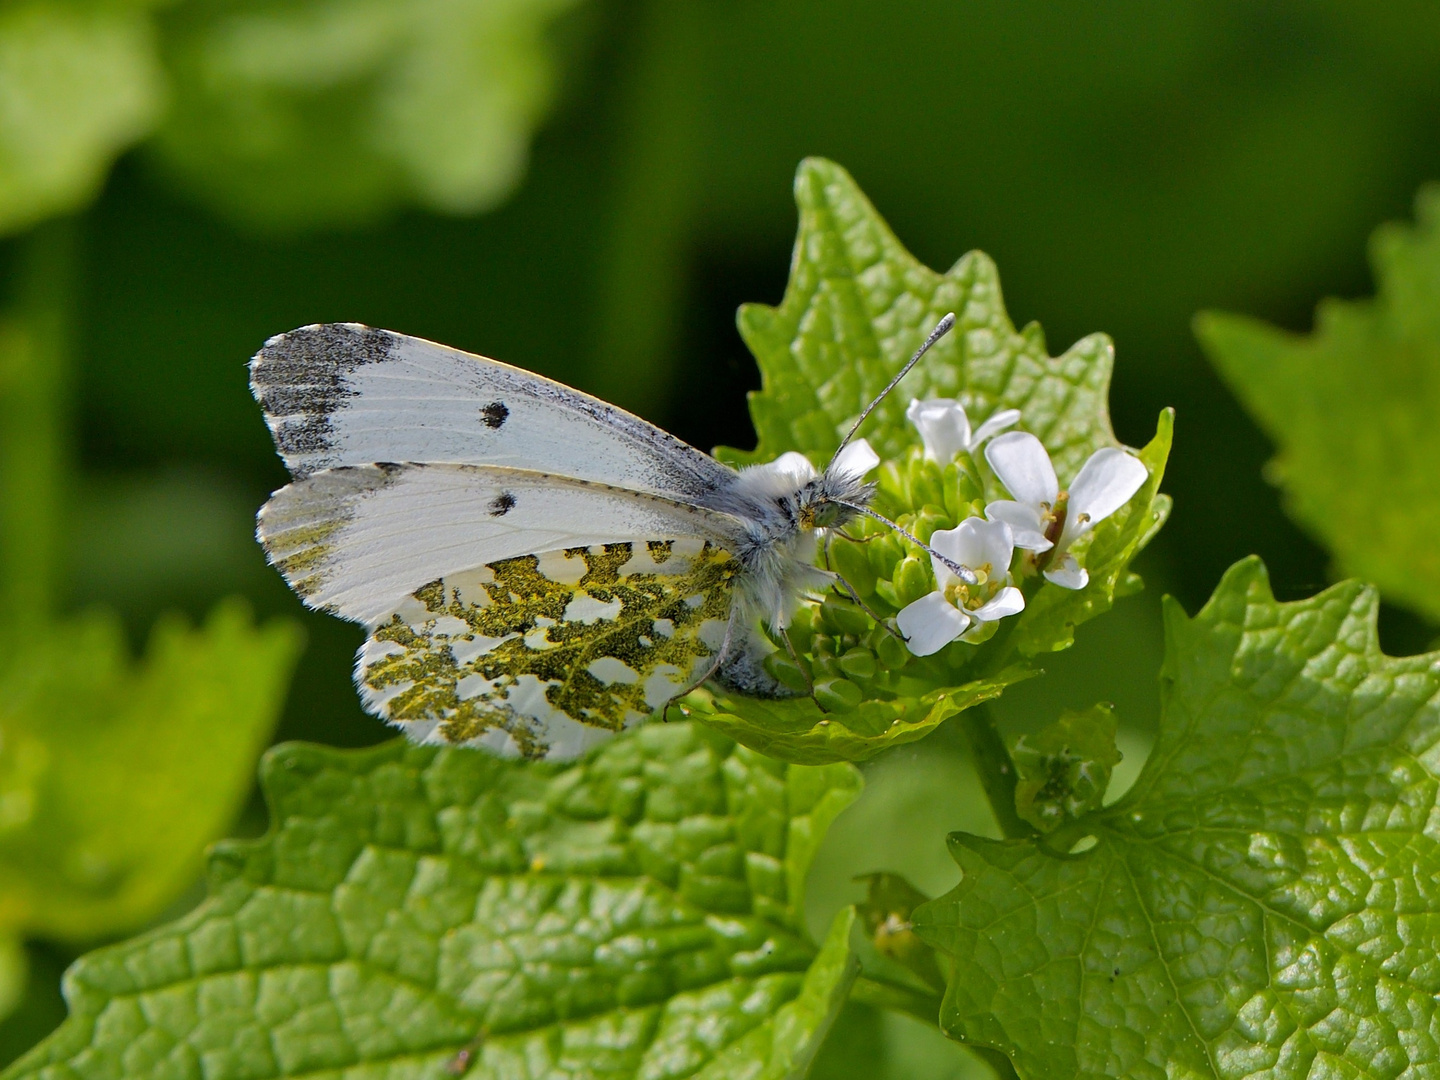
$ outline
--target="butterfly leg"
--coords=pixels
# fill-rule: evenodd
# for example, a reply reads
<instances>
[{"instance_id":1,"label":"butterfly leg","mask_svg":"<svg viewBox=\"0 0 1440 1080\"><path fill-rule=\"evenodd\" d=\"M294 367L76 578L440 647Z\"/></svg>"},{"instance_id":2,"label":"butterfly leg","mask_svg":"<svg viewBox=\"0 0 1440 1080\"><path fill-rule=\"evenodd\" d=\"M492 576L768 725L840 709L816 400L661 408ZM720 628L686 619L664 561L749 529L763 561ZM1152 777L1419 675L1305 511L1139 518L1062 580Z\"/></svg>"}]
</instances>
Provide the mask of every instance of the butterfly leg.
<instances>
[{"instance_id":1,"label":"butterfly leg","mask_svg":"<svg viewBox=\"0 0 1440 1080\"><path fill-rule=\"evenodd\" d=\"M802 662L786 629L781 629L779 633L790 657L803 677L808 689L809 694L813 699L814 693L814 683L808 669Z\"/></svg>"},{"instance_id":2,"label":"butterfly leg","mask_svg":"<svg viewBox=\"0 0 1440 1080\"><path fill-rule=\"evenodd\" d=\"M837 582L852 601L858 606L874 621L893 637L902 642L906 640L861 598L858 593L844 577L830 568L830 548L831 538L827 536L824 551L826 566L827 571L833 574ZM870 536L867 541L874 538Z\"/></svg>"},{"instance_id":3,"label":"butterfly leg","mask_svg":"<svg viewBox=\"0 0 1440 1080\"><path fill-rule=\"evenodd\" d=\"M668 711L674 701L688 694L708 681L721 667L728 654L738 616L738 610L732 610L720 647L716 653L714 661L702 675L665 703L662 712L662 722L668 722Z\"/></svg>"},{"instance_id":4,"label":"butterfly leg","mask_svg":"<svg viewBox=\"0 0 1440 1080\"><path fill-rule=\"evenodd\" d=\"M861 598L847 580L837 574L836 581L844 590L848 597L885 631L902 642L906 640Z\"/></svg>"}]
</instances>

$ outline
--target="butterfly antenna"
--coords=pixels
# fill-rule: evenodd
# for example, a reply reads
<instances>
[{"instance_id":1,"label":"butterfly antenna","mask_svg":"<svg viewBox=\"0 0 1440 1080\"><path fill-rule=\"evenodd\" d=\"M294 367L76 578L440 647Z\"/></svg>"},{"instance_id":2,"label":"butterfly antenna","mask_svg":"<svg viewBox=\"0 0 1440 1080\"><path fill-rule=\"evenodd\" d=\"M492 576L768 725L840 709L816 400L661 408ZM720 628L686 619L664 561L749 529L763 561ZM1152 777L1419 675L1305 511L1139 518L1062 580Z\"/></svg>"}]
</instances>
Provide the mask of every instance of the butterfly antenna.
<instances>
[{"instance_id":1,"label":"butterfly antenna","mask_svg":"<svg viewBox=\"0 0 1440 1080\"><path fill-rule=\"evenodd\" d=\"M862 412L836 450L830 462L832 466L843 450L854 437L863 423L873 411L911 370L934 344L954 327L956 319L955 314L951 312L946 314L933 329L912 357Z\"/></svg>"},{"instance_id":2,"label":"butterfly antenna","mask_svg":"<svg viewBox=\"0 0 1440 1080\"><path fill-rule=\"evenodd\" d=\"M834 499L836 505L844 506L853 511L878 521L904 537L928 553L968 585L978 585L978 577L973 571L937 551L932 547L920 540L902 526L864 505Z\"/></svg>"}]
</instances>

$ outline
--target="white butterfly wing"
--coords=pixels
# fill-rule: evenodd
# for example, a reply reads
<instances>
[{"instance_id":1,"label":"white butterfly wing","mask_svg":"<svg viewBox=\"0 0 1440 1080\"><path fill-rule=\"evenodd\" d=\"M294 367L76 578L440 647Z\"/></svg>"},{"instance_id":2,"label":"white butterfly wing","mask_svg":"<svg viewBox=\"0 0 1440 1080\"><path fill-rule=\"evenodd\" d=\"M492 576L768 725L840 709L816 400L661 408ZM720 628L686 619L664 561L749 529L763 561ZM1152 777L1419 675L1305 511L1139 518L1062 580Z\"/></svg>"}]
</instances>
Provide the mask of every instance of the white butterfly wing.
<instances>
[{"instance_id":1,"label":"white butterfly wing","mask_svg":"<svg viewBox=\"0 0 1440 1080\"><path fill-rule=\"evenodd\" d=\"M433 581L411 595L370 637L357 656L356 681L367 710L399 727L417 742L481 747L506 756L572 758L611 735L643 721L710 670L727 635L739 566L732 555L702 541L683 540L574 548L501 561Z\"/></svg>"},{"instance_id":2,"label":"white butterfly wing","mask_svg":"<svg viewBox=\"0 0 1440 1080\"><path fill-rule=\"evenodd\" d=\"M707 455L630 413L523 369L424 340L353 324L311 325L271 338L251 362L251 383L281 455L294 476L301 478L324 469L383 461L449 462L499 465L550 472L665 495L687 502L710 502L706 495L731 484L736 473Z\"/></svg>"},{"instance_id":3,"label":"white butterfly wing","mask_svg":"<svg viewBox=\"0 0 1440 1080\"><path fill-rule=\"evenodd\" d=\"M409 463L344 466L318 472L278 490L261 510L257 532L268 557L307 604L371 626L390 615L416 589L439 578L511 557L569 548L637 540L706 539L732 550L742 524L729 516L652 495L536 471L491 466Z\"/></svg>"}]
</instances>

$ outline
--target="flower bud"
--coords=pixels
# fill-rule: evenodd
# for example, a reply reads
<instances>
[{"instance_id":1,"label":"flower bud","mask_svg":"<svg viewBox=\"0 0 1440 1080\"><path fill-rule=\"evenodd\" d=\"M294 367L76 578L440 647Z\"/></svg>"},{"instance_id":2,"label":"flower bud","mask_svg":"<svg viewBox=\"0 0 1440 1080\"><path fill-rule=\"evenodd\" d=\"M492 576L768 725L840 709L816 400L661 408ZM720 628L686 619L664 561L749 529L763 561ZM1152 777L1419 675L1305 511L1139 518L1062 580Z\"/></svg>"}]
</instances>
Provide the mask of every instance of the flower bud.
<instances>
[{"instance_id":1,"label":"flower bud","mask_svg":"<svg viewBox=\"0 0 1440 1080\"><path fill-rule=\"evenodd\" d=\"M858 594L867 595L873 592L876 579L876 574L862 545L842 540L838 540L831 546L832 566Z\"/></svg>"},{"instance_id":2,"label":"flower bud","mask_svg":"<svg viewBox=\"0 0 1440 1080\"><path fill-rule=\"evenodd\" d=\"M890 671L898 671L904 668L910 659L911 654L902 641L894 635L882 630L882 636L875 644L875 652L880 662Z\"/></svg>"},{"instance_id":3,"label":"flower bud","mask_svg":"<svg viewBox=\"0 0 1440 1080\"><path fill-rule=\"evenodd\" d=\"M800 607L792 618L788 631L791 642L797 653L804 654L811 651L817 617L817 612L812 604L805 604Z\"/></svg>"},{"instance_id":4,"label":"flower bud","mask_svg":"<svg viewBox=\"0 0 1440 1080\"><path fill-rule=\"evenodd\" d=\"M943 506L945 485L939 468L934 462L922 461L916 465L912 474L909 493L911 506L916 507L929 505Z\"/></svg>"},{"instance_id":5,"label":"flower bud","mask_svg":"<svg viewBox=\"0 0 1440 1080\"><path fill-rule=\"evenodd\" d=\"M891 579L896 564L906 555L900 539L895 533L888 530L865 545L865 552L876 578L883 579Z\"/></svg>"},{"instance_id":6,"label":"flower bud","mask_svg":"<svg viewBox=\"0 0 1440 1080\"><path fill-rule=\"evenodd\" d=\"M877 670L876 655L869 649L862 646L856 646L846 651L838 660L839 666L842 672L851 678L863 680L873 678Z\"/></svg>"},{"instance_id":7,"label":"flower bud","mask_svg":"<svg viewBox=\"0 0 1440 1080\"><path fill-rule=\"evenodd\" d=\"M814 698L821 708L828 712L843 713L851 712L860 706L863 696L860 686L844 678L822 680L816 683L814 689Z\"/></svg>"},{"instance_id":8,"label":"flower bud","mask_svg":"<svg viewBox=\"0 0 1440 1080\"><path fill-rule=\"evenodd\" d=\"M801 693L808 692L808 684L802 670L786 652L776 652L767 656L763 662L764 669L783 686Z\"/></svg>"},{"instance_id":9,"label":"flower bud","mask_svg":"<svg viewBox=\"0 0 1440 1080\"><path fill-rule=\"evenodd\" d=\"M897 603L902 607L914 602L934 589L933 576L928 564L913 556L907 556L896 569L893 582Z\"/></svg>"},{"instance_id":10,"label":"flower bud","mask_svg":"<svg viewBox=\"0 0 1440 1080\"><path fill-rule=\"evenodd\" d=\"M821 614L828 627L841 634L849 634L859 638L868 632L872 624L868 615L850 599L832 595L825 598L821 606Z\"/></svg>"},{"instance_id":11,"label":"flower bud","mask_svg":"<svg viewBox=\"0 0 1440 1080\"><path fill-rule=\"evenodd\" d=\"M970 503L983 499L983 488L974 469L973 459L967 454L961 454L955 463L946 467L943 490L945 511L955 523L973 515Z\"/></svg>"},{"instance_id":12,"label":"flower bud","mask_svg":"<svg viewBox=\"0 0 1440 1080\"><path fill-rule=\"evenodd\" d=\"M948 520L943 510L937 505L927 505L916 514L910 530L919 538L928 544L935 531L954 527L954 522Z\"/></svg>"}]
</instances>

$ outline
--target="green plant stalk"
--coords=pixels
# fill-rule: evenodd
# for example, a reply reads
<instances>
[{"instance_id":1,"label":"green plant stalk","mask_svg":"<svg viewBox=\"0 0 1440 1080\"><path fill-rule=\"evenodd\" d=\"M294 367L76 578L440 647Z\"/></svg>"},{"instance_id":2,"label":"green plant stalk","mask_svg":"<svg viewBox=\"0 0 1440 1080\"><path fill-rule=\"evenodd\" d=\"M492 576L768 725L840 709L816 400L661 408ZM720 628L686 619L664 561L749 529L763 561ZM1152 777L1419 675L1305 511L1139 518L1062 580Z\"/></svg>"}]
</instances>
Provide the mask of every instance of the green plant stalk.
<instances>
[{"instance_id":1,"label":"green plant stalk","mask_svg":"<svg viewBox=\"0 0 1440 1080\"><path fill-rule=\"evenodd\" d=\"M76 302L79 228L75 219L58 219L38 226L20 242L9 309L0 318L0 604L0 608L23 619L44 619L53 612L64 532L63 507L70 464L69 415L73 315Z\"/></svg>"},{"instance_id":2,"label":"green plant stalk","mask_svg":"<svg viewBox=\"0 0 1440 1080\"><path fill-rule=\"evenodd\" d=\"M982 787L1003 836L1008 839L1034 837L1035 829L1018 816L1015 805L1017 773L1008 748L995 726L990 710L982 704L965 711L956 719L969 745Z\"/></svg>"}]
</instances>

